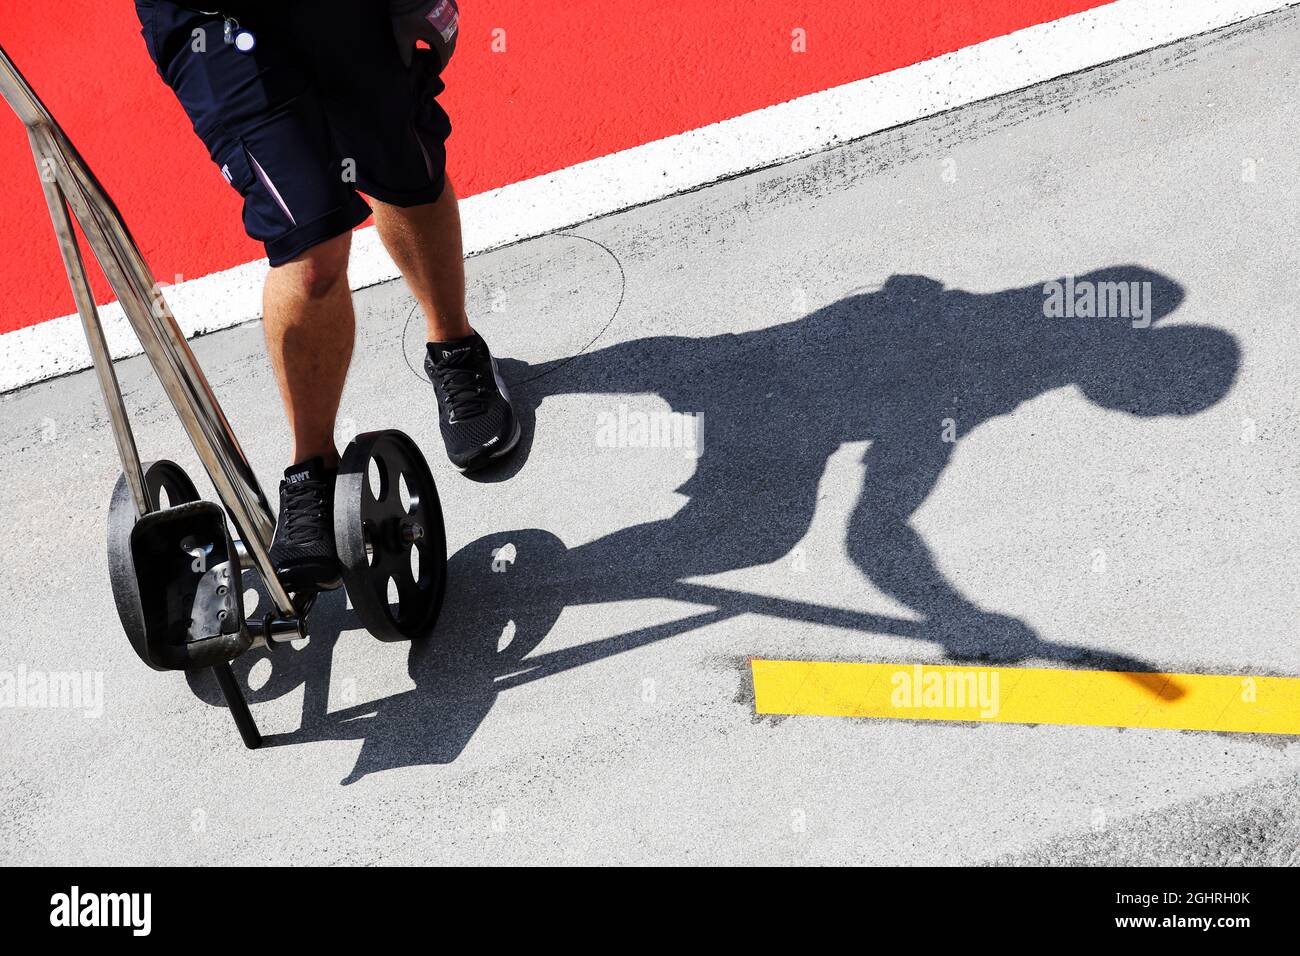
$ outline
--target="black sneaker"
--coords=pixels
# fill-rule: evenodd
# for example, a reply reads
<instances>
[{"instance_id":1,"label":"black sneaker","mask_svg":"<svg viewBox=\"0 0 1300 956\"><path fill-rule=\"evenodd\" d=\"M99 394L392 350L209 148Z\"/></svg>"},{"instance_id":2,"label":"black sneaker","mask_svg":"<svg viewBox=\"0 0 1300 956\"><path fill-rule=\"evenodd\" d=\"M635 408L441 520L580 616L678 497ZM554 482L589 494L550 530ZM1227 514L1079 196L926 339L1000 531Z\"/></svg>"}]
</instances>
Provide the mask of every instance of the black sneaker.
<instances>
[{"instance_id":1,"label":"black sneaker","mask_svg":"<svg viewBox=\"0 0 1300 956\"><path fill-rule=\"evenodd\" d=\"M325 468L320 456L287 468L279 487L280 509L270 553L271 561L285 588L291 591L337 588L340 583L340 569L333 528L334 486L336 472Z\"/></svg>"},{"instance_id":2,"label":"black sneaker","mask_svg":"<svg viewBox=\"0 0 1300 956\"><path fill-rule=\"evenodd\" d=\"M487 345L476 332L467 337L450 342L428 344L425 368L434 387L439 409L440 428L449 459L461 471L471 471L482 467L510 452L520 440L520 427L509 401L509 397Z\"/></svg>"}]
</instances>

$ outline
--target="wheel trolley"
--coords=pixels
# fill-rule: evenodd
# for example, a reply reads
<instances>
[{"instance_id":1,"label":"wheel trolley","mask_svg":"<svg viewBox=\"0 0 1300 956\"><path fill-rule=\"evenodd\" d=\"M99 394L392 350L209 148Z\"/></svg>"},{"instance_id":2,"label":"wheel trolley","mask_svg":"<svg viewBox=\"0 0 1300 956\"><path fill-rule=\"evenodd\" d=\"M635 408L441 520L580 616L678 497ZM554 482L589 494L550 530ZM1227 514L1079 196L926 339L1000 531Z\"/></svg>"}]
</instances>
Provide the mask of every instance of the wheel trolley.
<instances>
[{"instance_id":1,"label":"wheel trolley","mask_svg":"<svg viewBox=\"0 0 1300 956\"><path fill-rule=\"evenodd\" d=\"M229 662L244 652L304 638L316 592L289 592L278 577L268 556L276 518L223 411L114 203L4 50L0 48L0 93L25 126L122 467L108 514L108 562L110 581L122 627L139 658L156 671L212 668L246 747L257 748L262 739ZM343 583L360 624L381 640L415 639L429 633L436 623L446 586L446 546L442 512L433 476L415 441L398 430L360 433L342 453L335 493L334 527ZM212 484L221 503L202 501L191 478L172 460L141 461L73 225L75 218ZM244 613L245 572L255 574L271 605L265 613L250 617Z\"/></svg>"}]
</instances>

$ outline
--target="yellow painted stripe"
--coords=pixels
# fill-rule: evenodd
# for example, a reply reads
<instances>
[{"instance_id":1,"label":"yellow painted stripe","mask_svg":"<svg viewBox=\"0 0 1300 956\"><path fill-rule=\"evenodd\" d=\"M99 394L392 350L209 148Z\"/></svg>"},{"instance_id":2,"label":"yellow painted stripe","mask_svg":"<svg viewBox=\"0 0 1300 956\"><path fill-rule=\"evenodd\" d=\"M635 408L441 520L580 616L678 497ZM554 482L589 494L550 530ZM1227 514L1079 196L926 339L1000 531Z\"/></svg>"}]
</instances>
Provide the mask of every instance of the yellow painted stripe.
<instances>
[{"instance_id":1,"label":"yellow painted stripe","mask_svg":"<svg viewBox=\"0 0 1300 956\"><path fill-rule=\"evenodd\" d=\"M757 714L809 715L1226 731L1252 733L1300 734L1300 678L965 666L751 660Z\"/></svg>"}]
</instances>

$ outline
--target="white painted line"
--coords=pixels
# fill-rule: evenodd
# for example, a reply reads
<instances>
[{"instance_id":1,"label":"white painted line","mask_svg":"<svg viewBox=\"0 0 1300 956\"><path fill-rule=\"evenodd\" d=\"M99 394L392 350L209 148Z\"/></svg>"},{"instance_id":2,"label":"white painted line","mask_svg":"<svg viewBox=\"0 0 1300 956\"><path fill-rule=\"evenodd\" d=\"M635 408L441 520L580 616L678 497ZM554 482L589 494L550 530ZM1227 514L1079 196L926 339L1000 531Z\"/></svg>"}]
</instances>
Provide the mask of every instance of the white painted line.
<instances>
[{"instance_id":1,"label":"white painted line","mask_svg":"<svg viewBox=\"0 0 1300 956\"><path fill-rule=\"evenodd\" d=\"M1068 74L1300 3L1296 0L1117 0L1105 6L990 40L918 64L816 93L471 197L462 203L465 251L471 255L705 185L730 176L804 156L912 121ZM260 318L262 280L267 269L264 259L169 287L165 296L188 336ZM1 336L0 392L90 366L78 318L72 314ZM349 278L354 289L376 284L399 275L371 226L356 232ZM114 355L120 357L141 351L115 302L100 310Z\"/></svg>"}]
</instances>

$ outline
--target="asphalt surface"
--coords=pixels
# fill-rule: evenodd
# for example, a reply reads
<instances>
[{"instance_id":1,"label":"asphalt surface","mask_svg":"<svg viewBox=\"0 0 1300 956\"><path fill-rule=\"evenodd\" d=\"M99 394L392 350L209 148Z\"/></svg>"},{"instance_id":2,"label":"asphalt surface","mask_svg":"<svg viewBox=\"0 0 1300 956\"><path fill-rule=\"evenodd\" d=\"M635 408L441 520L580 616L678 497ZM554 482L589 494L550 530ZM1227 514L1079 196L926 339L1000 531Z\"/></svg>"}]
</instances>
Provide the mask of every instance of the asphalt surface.
<instances>
[{"instance_id":1,"label":"asphalt surface","mask_svg":"<svg viewBox=\"0 0 1300 956\"><path fill-rule=\"evenodd\" d=\"M1297 434L1300 262L1294 195L1300 156L1300 14L1290 11L828 151L470 260L471 316L502 357L526 426L513 464L476 482L455 474L440 455L431 391L417 373L422 337L405 288L392 283L357 294L360 335L340 432L397 426L427 449L447 514L452 590L437 633L424 645L384 644L363 633L338 594L321 602L308 644L236 661L270 746L245 752L208 679L149 672L126 646L107 583L103 528L117 465L92 377L83 373L0 397L0 671L79 672L102 679L103 715L38 706L0 708L0 860L11 863L290 863L553 862L1016 863L1297 862L1300 746L1289 738L1210 733L755 716L748 658L1021 664L1300 676ZM286 462L287 433L255 324L198 339L194 347L267 488ZM1067 276L1149 284L1153 326L1043 316L1044 283ZM199 470L164 399L139 358L119 366L144 452ZM642 439L637 425L654 423L669 447Z\"/></svg>"}]
</instances>

